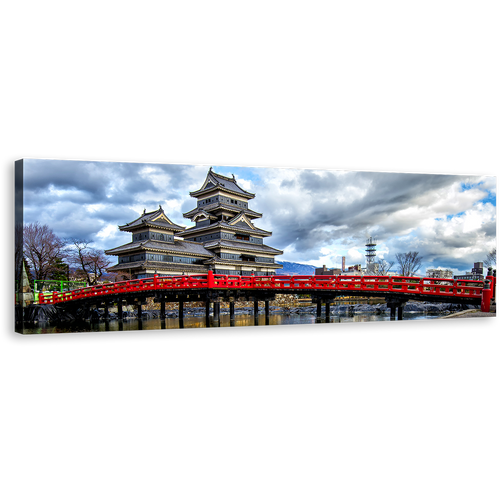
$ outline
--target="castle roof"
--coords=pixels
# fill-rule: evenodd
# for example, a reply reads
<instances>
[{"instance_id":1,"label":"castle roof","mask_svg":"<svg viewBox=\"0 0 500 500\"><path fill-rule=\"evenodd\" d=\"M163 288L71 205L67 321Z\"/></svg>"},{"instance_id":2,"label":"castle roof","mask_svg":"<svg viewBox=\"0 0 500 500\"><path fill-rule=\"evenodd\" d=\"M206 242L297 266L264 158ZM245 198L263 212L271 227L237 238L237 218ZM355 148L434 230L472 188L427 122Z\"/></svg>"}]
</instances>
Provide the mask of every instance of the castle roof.
<instances>
[{"instance_id":1,"label":"castle roof","mask_svg":"<svg viewBox=\"0 0 500 500\"><path fill-rule=\"evenodd\" d=\"M143 227L150 227L169 230L173 232L178 232L183 231L185 227L174 224L170 220L165 214L160 204L159 209L151 212L146 212L146 209L141 216L133 221L118 227L122 231L127 231L131 232Z\"/></svg>"},{"instance_id":2,"label":"castle roof","mask_svg":"<svg viewBox=\"0 0 500 500\"><path fill-rule=\"evenodd\" d=\"M234 176L232 178L214 173L211 166L210 169L202 186L199 190L190 192L190 196L197 197L214 190L222 190L250 199L255 197L255 195L244 190L238 185Z\"/></svg>"},{"instance_id":3,"label":"castle roof","mask_svg":"<svg viewBox=\"0 0 500 500\"><path fill-rule=\"evenodd\" d=\"M280 255L284 253L282 251L266 245L253 244L238 240L213 240L215 241L210 241L204 244L206 249L212 250L216 248L225 248L235 250L247 251L250 253L264 253L269 254Z\"/></svg>"},{"instance_id":4,"label":"castle roof","mask_svg":"<svg viewBox=\"0 0 500 500\"><path fill-rule=\"evenodd\" d=\"M235 231L241 233L245 233L262 236L271 236L273 232L271 232L255 227L245 214L244 211L240 211L238 214L228 221L220 221L206 226L189 228L183 231L180 235L183 237L201 232L211 231L214 229L225 229Z\"/></svg>"},{"instance_id":5,"label":"castle roof","mask_svg":"<svg viewBox=\"0 0 500 500\"><path fill-rule=\"evenodd\" d=\"M152 240L139 241L128 243L107 251L105 253L109 255L118 255L131 252L131 251L146 250L159 251L170 254L190 254L208 258L213 256L213 253L205 248L202 243L200 243L176 239L173 243L163 242Z\"/></svg>"},{"instance_id":6,"label":"castle roof","mask_svg":"<svg viewBox=\"0 0 500 500\"><path fill-rule=\"evenodd\" d=\"M215 202L208 205L203 206L203 211L212 212L218 209L226 209L231 212L235 213L244 212L248 217L255 218L261 218L263 213L259 213L247 208L242 210L241 207L237 207L224 203L219 202ZM195 208L185 213L184 212L183 217L191 219L202 210L199 208Z\"/></svg>"}]
</instances>

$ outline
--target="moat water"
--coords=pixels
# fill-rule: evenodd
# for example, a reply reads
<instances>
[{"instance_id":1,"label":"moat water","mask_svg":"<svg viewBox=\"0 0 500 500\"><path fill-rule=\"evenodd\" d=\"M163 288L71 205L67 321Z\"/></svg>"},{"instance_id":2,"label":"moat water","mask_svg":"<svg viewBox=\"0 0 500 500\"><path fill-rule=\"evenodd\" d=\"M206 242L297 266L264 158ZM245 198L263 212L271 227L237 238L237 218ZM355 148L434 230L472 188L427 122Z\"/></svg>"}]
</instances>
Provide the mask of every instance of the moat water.
<instances>
[{"instance_id":1,"label":"moat water","mask_svg":"<svg viewBox=\"0 0 500 500\"><path fill-rule=\"evenodd\" d=\"M206 328L205 317L195 316L186 316L182 322L179 318L155 319L145 319L140 321L135 318L121 321L116 320L95 322L83 322L61 325L54 325L47 323L41 323L34 325L25 325L24 334L38 334L80 332L134 331L141 330L169 330ZM214 322L213 317L210 317L208 328L259 326L286 325L301 325L321 323L344 323L382 321L391 321L389 314L373 314L365 313L332 315L327 322L325 315L318 319L315 314L281 314L270 314L267 320L264 314L259 314L257 321L252 314L246 314L236 315L234 321L230 320L229 314L220 314L220 325ZM402 321L415 320L435 319L444 315L437 313L405 313Z\"/></svg>"}]
</instances>

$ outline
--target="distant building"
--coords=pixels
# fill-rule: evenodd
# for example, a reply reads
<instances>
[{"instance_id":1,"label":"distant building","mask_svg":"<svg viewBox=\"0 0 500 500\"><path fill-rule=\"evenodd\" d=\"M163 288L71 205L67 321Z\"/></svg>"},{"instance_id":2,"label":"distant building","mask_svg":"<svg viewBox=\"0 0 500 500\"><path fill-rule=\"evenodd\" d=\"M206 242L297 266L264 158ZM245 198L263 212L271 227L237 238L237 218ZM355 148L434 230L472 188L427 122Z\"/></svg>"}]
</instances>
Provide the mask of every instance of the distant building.
<instances>
[{"instance_id":1,"label":"distant building","mask_svg":"<svg viewBox=\"0 0 500 500\"><path fill-rule=\"evenodd\" d=\"M481 262L476 262L473 267L471 271L461 275L456 275L455 274L454 279L479 280L484 280L483 272L483 263Z\"/></svg>"},{"instance_id":2,"label":"distant building","mask_svg":"<svg viewBox=\"0 0 500 500\"><path fill-rule=\"evenodd\" d=\"M426 277L430 278L434 278L449 279L453 278L453 272L449 269L427 269L426 273Z\"/></svg>"},{"instance_id":3,"label":"distant building","mask_svg":"<svg viewBox=\"0 0 500 500\"><path fill-rule=\"evenodd\" d=\"M338 268L327 269L325 264L320 268L316 268L315 271L315 275L340 275L342 272L342 270Z\"/></svg>"}]
</instances>

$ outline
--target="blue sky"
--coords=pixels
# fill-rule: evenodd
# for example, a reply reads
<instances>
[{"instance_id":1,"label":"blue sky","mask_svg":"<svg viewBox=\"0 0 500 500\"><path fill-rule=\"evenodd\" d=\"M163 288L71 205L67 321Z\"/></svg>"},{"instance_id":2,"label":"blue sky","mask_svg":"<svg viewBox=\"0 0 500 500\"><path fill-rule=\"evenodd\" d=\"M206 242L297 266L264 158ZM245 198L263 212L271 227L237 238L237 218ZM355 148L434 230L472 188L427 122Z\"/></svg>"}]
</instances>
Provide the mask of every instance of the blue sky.
<instances>
[{"instance_id":1,"label":"blue sky","mask_svg":"<svg viewBox=\"0 0 500 500\"><path fill-rule=\"evenodd\" d=\"M283 260L339 268L344 255L348 264L365 264L364 246L367 236L377 238L377 255L390 261L397 252L418 251L423 258L422 274L428 268L449 268L456 272L469 271L475 261L482 261L489 250L496 246L496 178L491 176L466 176L301 169L213 166L216 172L229 176L234 175L243 188L257 195L249 204L253 210L263 213L263 218L255 221L257 226L274 232L265 242L284 251ZM154 210L161 204L169 217L177 224L190 226L191 222L181 215L195 207L196 201L188 193L201 187L210 165L173 165L109 162L46 160L25 160L24 193L24 221L48 224L61 237L91 239L98 248L109 249L130 241L130 235L119 231L118 226L135 219L144 210Z\"/></svg>"}]
</instances>

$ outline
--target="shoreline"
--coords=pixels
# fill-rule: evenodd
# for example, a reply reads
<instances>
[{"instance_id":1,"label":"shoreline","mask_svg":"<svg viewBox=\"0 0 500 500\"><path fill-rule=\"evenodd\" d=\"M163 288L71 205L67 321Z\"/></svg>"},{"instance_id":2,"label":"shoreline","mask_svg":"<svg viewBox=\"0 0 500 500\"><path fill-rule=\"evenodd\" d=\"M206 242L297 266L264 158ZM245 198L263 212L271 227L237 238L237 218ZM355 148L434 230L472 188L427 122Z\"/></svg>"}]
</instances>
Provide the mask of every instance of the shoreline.
<instances>
[{"instance_id":1,"label":"shoreline","mask_svg":"<svg viewBox=\"0 0 500 500\"><path fill-rule=\"evenodd\" d=\"M496 317L496 311L482 312L479 308L474 310L467 310L458 312L445 316L439 317L438 319L451 319L460 317L461 318L468 318L491 317Z\"/></svg>"}]
</instances>

